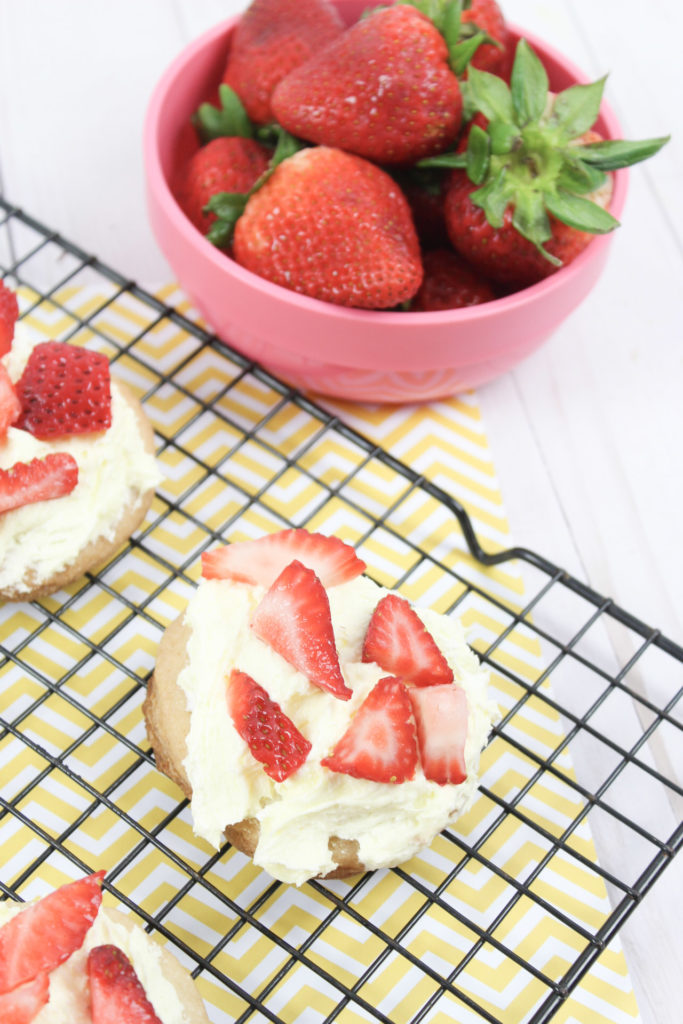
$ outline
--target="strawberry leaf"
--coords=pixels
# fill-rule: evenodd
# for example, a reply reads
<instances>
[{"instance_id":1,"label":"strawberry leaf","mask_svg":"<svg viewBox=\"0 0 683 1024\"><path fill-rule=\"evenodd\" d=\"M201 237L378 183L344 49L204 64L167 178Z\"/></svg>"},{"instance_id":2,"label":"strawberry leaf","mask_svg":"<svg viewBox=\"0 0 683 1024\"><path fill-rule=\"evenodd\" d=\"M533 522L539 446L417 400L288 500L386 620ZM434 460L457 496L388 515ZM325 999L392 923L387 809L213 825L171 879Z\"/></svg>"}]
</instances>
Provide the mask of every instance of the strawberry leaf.
<instances>
[{"instance_id":1,"label":"strawberry leaf","mask_svg":"<svg viewBox=\"0 0 683 1024\"><path fill-rule=\"evenodd\" d=\"M447 32L452 32L455 24L455 34L451 37L453 44L457 41L460 25L460 16L462 8L461 0L398 0L401 4L413 7L427 17L444 37L448 43ZM457 25L455 22L453 11L457 11Z\"/></svg>"},{"instance_id":2,"label":"strawberry leaf","mask_svg":"<svg viewBox=\"0 0 683 1024\"><path fill-rule=\"evenodd\" d=\"M466 1L464 6L462 0L398 0L402 4L414 7L428 18L444 38L449 52L449 63L452 71L459 77L463 74L480 45L489 43L500 47L500 43L472 22L463 23L461 17L463 6L469 7L470 3Z\"/></svg>"},{"instance_id":3,"label":"strawberry leaf","mask_svg":"<svg viewBox=\"0 0 683 1024\"><path fill-rule=\"evenodd\" d=\"M446 6L441 19L441 26L435 24L439 29L443 35L450 53L456 47L461 36L462 24L461 20L462 6L460 0L454 0Z\"/></svg>"},{"instance_id":4,"label":"strawberry leaf","mask_svg":"<svg viewBox=\"0 0 683 1024\"><path fill-rule=\"evenodd\" d=\"M568 153L558 175L557 182L558 187L567 191L581 194L595 191L603 185L606 179L606 174L597 168L584 163L578 156L573 159Z\"/></svg>"},{"instance_id":5,"label":"strawberry leaf","mask_svg":"<svg viewBox=\"0 0 683 1024\"><path fill-rule=\"evenodd\" d=\"M600 206L586 199L561 190L555 195L546 195L546 207L555 218L576 229L594 234L603 234L608 233L619 226L619 222L610 214Z\"/></svg>"},{"instance_id":6,"label":"strawberry leaf","mask_svg":"<svg viewBox=\"0 0 683 1024\"><path fill-rule=\"evenodd\" d=\"M234 232L234 227L236 222L230 223L224 221L216 220L211 226L206 236L208 241L219 249L223 250L228 249L231 243Z\"/></svg>"},{"instance_id":7,"label":"strawberry leaf","mask_svg":"<svg viewBox=\"0 0 683 1024\"><path fill-rule=\"evenodd\" d=\"M414 166L420 169L438 168L455 169L453 168L464 169L467 165L467 156L466 152L458 153L453 151L430 157L424 158L417 162Z\"/></svg>"},{"instance_id":8,"label":"strawberry leaf","mask_svg":"<svg viewBox=\"0 0 683 1024\"><path fill-rule=\"evenodd\" d=\"M277 142L269 166L269 170L271 171L282 162L297 152L305 147L304 143L284 130L281 126L277 125ZM256 184L255 189L259 187L263 183L260 179Z\"/></svg>"},{"instance_id":9,"label":"strawberry leaf","mask_svg":"<svg viewBox=\"0 0 683 1024\"><path fill-rule=\"evenodd\" d=\"M303 148L307 145L287 132L279 125L277 125L277 143L266 171L262 174L249 191L247 198L259 190L272 175L277 166Z\"/></svg>"},{"instance_id":10,"label":"strawberry leaf","mask_svg":"<svg viewBox=\"0 0 683 1024\"><path fill-rule=\"evenodd\" d=\"M471 67L468 73L468 97L475 108L481 112L489 121L495 120L514 124L514 110L511 92L507 85L502 79L487 72Z\"/></svg>"},{"instance_id":11,"label":"strawberry leaf","mask_svg":"<svg viewBox=\"0 0 683 1024\"><path fill-rule=\"evenodd\" d=\"M513 125L501 121L491 120L487 126L486 130L491 141L491 154L500 156L508 154L519 144L520 136L519 130Z\"/></svg>"},{"instance_id":12,"label":"strawberry leaf","mask_svg":"<svg viewBox=\"0 0 683 1024\"><path fill-rule=\"evenodd\" d=\"M484 37L483 42L502 50L503 46L501 42L493 37L474 21L469 21L462 24L460 35L461 40L468 39L476 35L481 35ZM465 3L463 8L470 8L470 4Z\"/></svg>"},{"instance_id":13,"label":"strawberry leaf","mask_svg":"<svg viewBox=\"0 0 683 1024\"><path fill-rule=\"evenodd\" d=\"M574 139L581 135L592 127L597 119L605 83L606 76L594 83L569 87L556 96L552 108L552 117L567 139Z\"/></svg>"},{"instance_id":14,"label":"strawberry leaf","mask_svg":"<svg viewBox=\"0 0 683 1024\"><path fill-rule=\"evenodd\" d=\"M546 106L549 82L545 68L526 40L521 39L517 45L511 78L511 88L512 102L518 124L523 125L539 119Z\"/></svg>"},{"instance_id":15,"label":"strawberry leaf","mask_svg":"<svg viewBox=\"0 0 683 1024\"><path fill-rule=\"evenodd\" d=\"M463 105L462 122L465 126L469 121L473 119L477 112L477 108L472 99L471 87L469 78L464 78L460 80L460 88ZM470 75L473 69L470 69Z\"/></svg>"},{"instance_id":16,"label":"strawberry leaf","mask_svg":"<svg viewBox=\"0 0 683 1024\"><path fill-rule=\"evenodd\" d=\"M221 249L227 248L231 242L236 222L243 212L250 194L221 192L214 194L204 208L204 211L215 213L217 218L211 226L206 237L212 244Z\"/></svg>"},{"instance_id":17,"label":"strawberry leaf","mask_svg":"<svg viewBox=\"0 0 683 1024\"><path fill-rule=\"evenodd\" d=\"M468 141L466 169L468 176L473 183L479 185L485 180L489 168L491 147L490 139L486 131L475 124L471 128Z\"/></svg>"},{"instance_id":18,"label":"strawberry leaf","mask_svg":"<svg viewBox=\"0 0 683 1024\"><path fill-rule=\"evenodd\" d=\"M274 148L277 143L281 129L279 125L275 122L255 126L255 138L268 147Z\"/></svg>"},{"instance_id":19,"label":"strawberry leaf","mask_svg":"<svg viewBox=\"0 0 683 1024\"><path fill-rule=\"evenodd\" d=\"M473 203L482 209L492 227L497 228L502 228L505 211L511 200L511 195L507 187L505 172L503 168L497 176L475 191L471 193L470 197Z\"/></svg>"},{"instance_id":20,"label":"strawberry leaf","mask_svg":"<svg viewBox=\"0 0 683 1024\"><path fill-rule=\"evenodd\" d=\"M237 211L238 217L245 207L248 193L238 193L220 192L213 195L204 208L204 212L211 212L216 214L218 218L227 220Z\"/></svg>"},{"instance_id":21,"label":"strawberry leaf","mask_svg":"<svg viewBox=\"0 0 683 1024\"><path fill-rule=\"evenodd\" d=\"M612 140L588 144L580 148L580 156L582 161L597 167L604 171L610 171L630 166L644 160L657 153L669 140L671 136L668 136L636 141Z\"/></svg>"},{"instance_id":22,"label":"strawberry leaf","mask_svg":"<svg viewBox=\"0 0 683 1024\"><path fill-rule=\"evenodd\" d=\"M517 231L535 245L546 257L550 258L543 248L543 243L551 239L552 233L542 193L532 190L520 191L516 197L516 204L513 211L513 224Z\"/></svg>"},{"instance_id":23,"label":"strawberry leaf","mask_svg":"<svg viewBox=\"0 0 683 1024\"><path fill-rule=\"evenodd\" d=\"M487 37L485 33L481 32L462 40L453 46L449 46L449 62L452 70L457 76L461 76L467 68L472 58L478 49L480 45L487 41Z\"/></svg>"},{"instance_id":24,"label":"strawberry leaf","mask_svg":"<svg viewBox=\"0 0 683 1024\"><path fill-rule=\"evenodd\" d=\"M219 98L222 107L218 108L207 102L202 103L191 119L198 133L201 143L205 144L219 137L235 137L252 138L254 134L253 126L237 94L227 84L220 84L219 89Z\"/></svg>"}]
</instances>

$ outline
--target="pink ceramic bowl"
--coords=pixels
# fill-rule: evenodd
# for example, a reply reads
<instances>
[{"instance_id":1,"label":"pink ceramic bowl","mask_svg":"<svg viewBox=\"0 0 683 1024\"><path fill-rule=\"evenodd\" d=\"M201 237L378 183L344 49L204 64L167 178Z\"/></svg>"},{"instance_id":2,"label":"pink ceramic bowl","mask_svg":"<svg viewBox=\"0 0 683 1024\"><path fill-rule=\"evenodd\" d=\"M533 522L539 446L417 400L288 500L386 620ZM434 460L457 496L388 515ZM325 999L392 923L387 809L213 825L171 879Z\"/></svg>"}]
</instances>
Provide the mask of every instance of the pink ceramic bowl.
<instances>
[{"instance_id":1,"label":"pink ceramic bowl","mask_svg":"<svg viewBox=\"0 0 683 1024\"><path fill-rule=\"evenodd\" d=\"M156 239L181 284L218 337L296 388L354 401L405 403L443 398L480 385L507 371L541 344L580 303L598 279L607 258L611 235L597 236L574 262L540 283L514 294L479 306L443 312L386 312L349 309L309 298L272 284L243 268L209 243L182 213L168 186L180 161L195 144L189 118L201 101L214 92L222 74L234 18L213 28L180 53L162 77L152 95L146 116L144 150L149 217ZM588 79L553 48L524 32L546 66L552 89L557 90ZM610 211L619 219L627 190L627 172L618 171ZM351 24L370 3L365 0L334 0L344 19ZM614 114L604 104L597 128L606 137L619 137L621 133Z\"/></svg>"}]
</instances>

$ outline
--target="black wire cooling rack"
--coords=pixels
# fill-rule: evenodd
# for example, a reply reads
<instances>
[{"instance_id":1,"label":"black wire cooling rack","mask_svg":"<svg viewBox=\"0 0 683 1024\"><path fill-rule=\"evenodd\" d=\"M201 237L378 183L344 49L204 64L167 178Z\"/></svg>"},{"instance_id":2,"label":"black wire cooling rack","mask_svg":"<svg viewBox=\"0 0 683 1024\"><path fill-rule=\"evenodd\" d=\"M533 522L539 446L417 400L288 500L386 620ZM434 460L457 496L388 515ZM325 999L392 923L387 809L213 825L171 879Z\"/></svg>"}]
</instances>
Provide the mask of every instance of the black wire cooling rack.
<instances>
[{"instance_id":1,"label":"black wire cooling rack","mask_svg":"<svg viewBox=\"0 0 683 1024\"><path fill-rule=\"evenodd\" d=\"M492 1024L540 1024L551 1019L580 984L683 843L680 787L670 756L683 730L683 648L535 553L525 549L484 551L461 503L314 401L292 390L206 332L169 299L149 293L0 198L0 275L21 292L23 316L39 313L61 338L85 341L107 352L118 374L136 386L156 427L158 455L169 475L142 530L105 568L42 602L0 609L0 890L15 899L107 864L106 892L162 937L197 979L215 1021L351 1022L488 1021ZM501 686L503 715L488 749L504 750L517 775L513 788L502 787L490 771L482 774L478 819L468 832L446 831L421 869L371 873L349 882L311 882L298 890L274 881L228 846L216 853L193 839L188 804L155 770L139 712L161 631L183 606L196 580L199 552L249 522L255 530L291 524L283 489L311 490L298 504L295 524L315 529L323 512L347 527L364 554L376 544L401 549L404 568L378 581L400 588L424 572L439 578L449 613L478 602L496 624L475 646ZM416 497L440 513L438 538L411 542L396 513ZM496 969L524 979L517 994L494 1005L475 982ZM557 884L558 871L570 883L579 875L592 879L597 909L583 916ZM541 957L510 922L533 920L561 945L562 955ZM536 709L562 724L544 748L519 727L524 713ZM487 911L468 910L459 888L476 875L497 892ZM536 647L538 667L531 677L505 655L507 642L517 634ZM521 829L532 858L522 865L502 855L498 836ZM525 595L517 604L504 594L487 565L522 573ZM453 927L456 940L447 957L414 939L431 933L429 926ZM358 485L371 472L397 483L385 508ZM534 809L539 792L557 792L565 814L556 827ZM587 827L600 817L614 841L596 861ZM314 456L323 441L339 454L336 471L321 472ZM614 709L626 702L631 710L631 732L610 730ZM618 855L623 843L638 850L627 871ZM376 902L386 891L397 897L395 914ZM117 310L125 299L126 331L117 328ZM647 797L633 801L635 776ZM444 555L444 538L459 557ZM271 466L263 479L253 465ZM154 337L158 358L145 346Z\"/></svg>"}]
</instances>

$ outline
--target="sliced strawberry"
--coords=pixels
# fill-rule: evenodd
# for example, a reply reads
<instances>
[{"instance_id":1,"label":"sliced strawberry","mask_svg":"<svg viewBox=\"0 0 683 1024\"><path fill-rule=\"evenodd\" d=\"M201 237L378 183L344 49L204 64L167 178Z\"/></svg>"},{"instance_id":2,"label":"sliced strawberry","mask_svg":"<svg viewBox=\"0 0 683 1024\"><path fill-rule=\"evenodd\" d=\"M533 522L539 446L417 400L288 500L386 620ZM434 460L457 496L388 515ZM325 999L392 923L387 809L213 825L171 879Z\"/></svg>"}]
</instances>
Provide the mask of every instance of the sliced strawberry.
<instances>
[{"instance_id":1,"label":"sliced strawberry","mask_svg":"<svg viewBox=\"0 0 683 1024\"><path fill-rule=\"evenodd\" d=\"M34 503L61 497L69 493L76 487L78 480L78 465L73 457L67 453L51 453L43 458L35 458L28 463L18 462L9 469L0 469L0 513Z\"/></svg>"},{"instance_id":2,"label":"sliced strawberry","mask_svg":"<svg viewBox=\"0 0 683 1024\"><path fill-rule=\"evenodd\" d=\"M467 697L463 689L453 685L441 685L424 688L412 688L409 693L415 718L422 768L426 778L441 785L462 783L467 777L464 754L468 723Z\"/></svg>"},{"instance_id":3,"label":"sliced strawberry","mask_svg":"<svg viewBox=\"0 0 683 1024\"><path fill-rule=\"evenodd\" d=\"M19 312L17 298L14 292L12 291L0 280L0 357L10 350L14 334L15 325Z\"/></svg>"},{"instance_id":4,"label":"sliced strawberry","mask_svg":"<svg viewBox=\"0 0 683 1024\"><path fill-rule=\"evenodd\" d=\"M10 377L4 365L0 362L0 441L5 437L8 427L16 421L21 412L21 405Z\"/></svg>"},{"instance_id":5,"label":"sliced strawberry","mask_svg":"<svg viewBox=\"0 0 683 1024\"><path fill-rule=\"evenodd\" d=\"M360 706L351 723L328 757L321 760L321 764L333 771L373 781L398 784L413 778L417 764L416 734L408 688L398 678L386 677L379 681Z\"/></svg>"},{"instance_id":6,"label":"sliced strawberry","mask_svg":"<svg viewBox=\"0 0 683 1024\"><path fill-rule=\"evenodd\" d=\"M443 654L417 614L407 600L394 594L388 594L379 601L370 620L364 642L362 657L363 662L375 662L383 669L418 686L429 686L453 682L453 673Z\"/></svg>"},{"instance_id":7,"label":"sliced strawberry","mask_svg":"<svg viewBox=\"0 0 683 1024\"><path fill-rule=\"evenodd\" d=\"M156 1014L132 965L125 954L115 945L102 945L93 948L88 955L87 966L91 1000L91 1013L93 1024L164 1024Z\"/></svg>"},{"instance_id":8,"label":"sliced strawberry","mask_svg":"<svg viewBox=\"0 0 683 1024\"><path fill-rule=\"evenodd\" d=\"M63 342L49 341L35 345L16 387L23 410L16 425L41 439L51 439L106 430L111 426L111 394L109 364L105 355Z\"/></svg>"},{"instance_id":9,"label":"sliced strawberry","mask_svg":"<svg viewBox=\"0 0 683 1024\"><path fill-rule=\"evenodd\" d=\"M277 578L285 567L295 559L314 571L326 588L351 580L363 572L366 566L351 547L339 539L309 532L304 529L286 529L255 540L234 543L202 554L202 575L209 579L226 579L269 587Z\"/></svg>"},{"instance_id":10,"label":"sliced strawberry","mask_svg":"<svg viewBox=\"0 0 683 1024\"><path fill-rule=\"evenodd\" d=\"M332 623L328 596L320 580L314 571L295 560L283 570L261 600L253 616L251 625L255 633L283 657L288 663L308 677L313 684L344 700L350 699L352 692L346 685L341 672Z\"/></svg>"},{"instance_id":11,"label":"sliced strawberry","mask_svg":"<svg viewBox=\"0 0 683 1024\"><path fill-rule=\"evenodd\" d=\"M49 973L81 947L87 933L97 915L101 902L100 884L105 872L101 871L92 875L63 886L33 904L29 904L0 928L0 994L8 992L43 973Z\"/></svg>"},{"instance_id":12,"label":"sliced strawberry","mask_svg":"<svg viewBox=\"0 0 683 1024\"><path fill-rule=\"evenodd\" d=\"M237 731L249 747L252 754L264 767L267 774L276 781L281 782L297 771L306 760L312 744L303 736L277 703L271 700L266 691L247 674L235 669L231 672L227 693L228 710Z\"/></svg>"},{"instance_id":13,"label":"sliced strawberry","mask_svg":"<svg viewBox=\"0 0 683 1024\"><path fill-rule=\"evenodd\" d=\"M18 986L10 992L0 995L0 1021L4 1024L30 1024L48 1001L49 995L49 979L47 973L38 975L32 980Z\"/></svg>"}]
</instances>

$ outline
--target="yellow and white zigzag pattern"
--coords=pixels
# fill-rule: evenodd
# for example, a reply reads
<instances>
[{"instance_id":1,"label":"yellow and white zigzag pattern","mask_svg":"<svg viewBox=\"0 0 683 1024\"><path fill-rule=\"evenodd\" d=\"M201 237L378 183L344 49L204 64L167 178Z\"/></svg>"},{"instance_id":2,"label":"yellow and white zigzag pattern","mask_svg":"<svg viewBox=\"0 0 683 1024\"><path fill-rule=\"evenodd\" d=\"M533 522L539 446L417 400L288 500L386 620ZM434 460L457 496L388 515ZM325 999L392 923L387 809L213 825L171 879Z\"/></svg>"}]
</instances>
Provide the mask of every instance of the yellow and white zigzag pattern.
<instances>
[{"instance_id":1,"label":"yellow and white zigzag pattern","mask_svg":"<svg viewBox=\"0 0 683 1024\"><path fill-rule=\"evenodd\" d=\"M65 288L28 314L31 326L98 348L114 360L112 372L141 395L160 440L159 460L167 476L136 542L94 576L37 604L0 607L0 631L9 656L0 658L0 714L13 728L0 733L1 794L14 810L0 815L0 879L29 898L76 876L77 870L51 840L92 870L107 868L118 891L162 923L170 947L191 969L196 964L172 939L211 962L197 977L213 1022L229 1022L249 1009L245 992L270 1013L253 1012L253 1021L318 1022L337 1009L342 1024L373 1020L372 1008L398 1024L419 1018L430 1024L494 1021L515 1024L530 1020L549 995L547 981L558 984L611 911L604 882L598 873L587 818L572 831L567 850L552 847L583 809L567 751L558 755L551 773L538 767L564 740L561 718L540 694L525 701L483 755L482 794L455 828L397 871L378 871L355 890L356 880L293 887L278 885L234 849L219 857L192 834L191 815L179 792L151 763L140 710L161 631L183 608L198 573L198 554L227 523L231 540L293 522L359 542L373 577L421 603L445 610L455 604L482 653L501 638L524 599L524 581L514 564L486 571L471 558L449 512L349 439L282 397L277 390L141 301L100 286ZM341 419L463 502L488 549L510 546L508 525L476 396L411 408L333 407ZM620 947L614 940L555 1016L557 1024L632 1024L639 1016ZM515 705L548 661L534 633L518 626L495 647L492 688L504 714ZM170 285L159 297L193 317L185 297ZM454 571L449 575L416 553L416 546ZM500 808L526 789L514 816ZM139 834L136 824L156 836L158 847ZM23 291L23 308L39 298ZM340 913L333 913L335 898L346 898ZM338 984L354 992L345 1000Z\"/></svg>"}]
</instances>

